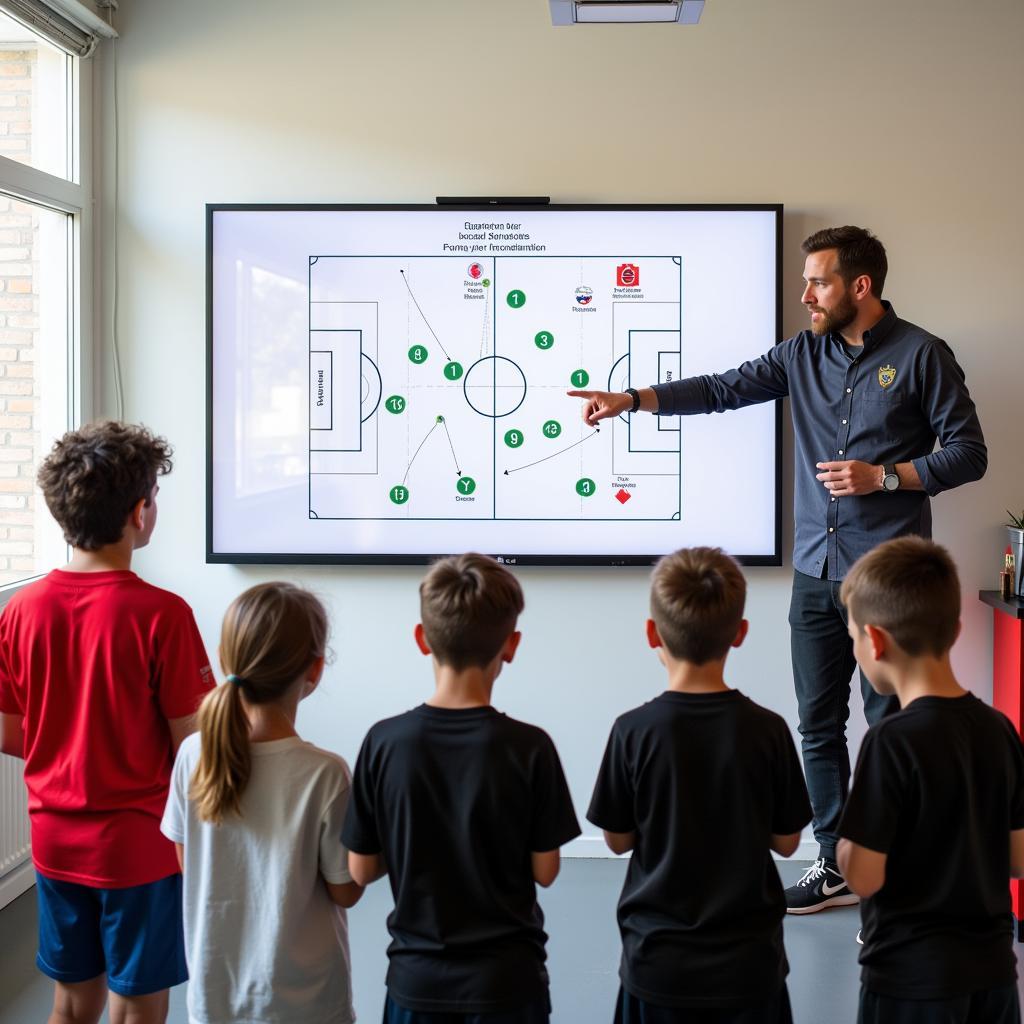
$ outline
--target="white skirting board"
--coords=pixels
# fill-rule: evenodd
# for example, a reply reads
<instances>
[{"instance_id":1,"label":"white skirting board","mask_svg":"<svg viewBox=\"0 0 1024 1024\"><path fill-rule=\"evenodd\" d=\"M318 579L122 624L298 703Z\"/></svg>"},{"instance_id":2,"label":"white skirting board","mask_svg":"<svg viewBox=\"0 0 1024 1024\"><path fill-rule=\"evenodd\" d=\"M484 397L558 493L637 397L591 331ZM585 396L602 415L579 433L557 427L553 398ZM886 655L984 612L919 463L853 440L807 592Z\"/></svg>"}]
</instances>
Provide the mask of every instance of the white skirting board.
<instances>
[{"instance_id":1,"label":"white skirting board","mask_svg":"<svg viewBox=\"0 0 1024 1024\"><path fill-rule=\"evenodd\" d=\"M11 871L0 877L0 911L35 884L35 874L33 865L30 860L24 862Z\"/></svg>"}]
</instances>

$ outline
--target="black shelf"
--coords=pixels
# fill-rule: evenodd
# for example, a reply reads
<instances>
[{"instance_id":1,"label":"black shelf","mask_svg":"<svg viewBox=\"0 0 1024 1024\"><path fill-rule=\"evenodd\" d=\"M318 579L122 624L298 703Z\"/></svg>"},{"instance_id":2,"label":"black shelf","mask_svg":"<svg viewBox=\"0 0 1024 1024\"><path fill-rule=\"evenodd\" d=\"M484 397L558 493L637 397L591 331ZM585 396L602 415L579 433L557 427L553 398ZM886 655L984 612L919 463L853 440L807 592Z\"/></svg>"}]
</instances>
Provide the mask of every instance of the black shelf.
<instances>
[{"instance_id":1,"label":"black shelf","mask_svg":"<svg viewBox=\"0 0 1024 1024\"><path fill-rule=\"evenodd\" d=\"M981 590L978 597L982 602L1019 620L1024 619L1024 598L1018 597L1012 598L1008 601L1002 599L998 590Z\"/></svg>"}]
</instances>

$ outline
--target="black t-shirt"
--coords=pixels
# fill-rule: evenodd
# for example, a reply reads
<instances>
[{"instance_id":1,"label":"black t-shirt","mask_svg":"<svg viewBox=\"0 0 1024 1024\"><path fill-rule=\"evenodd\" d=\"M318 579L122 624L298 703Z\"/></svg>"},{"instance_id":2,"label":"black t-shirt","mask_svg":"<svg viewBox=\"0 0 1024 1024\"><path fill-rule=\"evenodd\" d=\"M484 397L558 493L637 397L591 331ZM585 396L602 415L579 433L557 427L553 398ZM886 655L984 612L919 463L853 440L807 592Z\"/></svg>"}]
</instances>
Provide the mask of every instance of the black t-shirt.
<instances>
[{"instance_id":1,"label":"black t-shirt","mask_svg":"<svg viewBox=\"0 0 1024 1024\"><path fill-rule=\"evenodd\" d=\"M1016 976L1009 888L1009 832L1024 827L1024 749L1014 728L1004 716L969 694L957 698L923 697L875 725L865 736L839 830L841 836L887 856L884 886L861 904L864 946L860 954L863 985L877 994L906 999L945 999L1013 983Z\"/></svg>"},{"instance_id":2,"label":"black t-shirt","mask_svg":"<svg viewBox=\"0 0 1024 1024\"><path fill-rule=\"evenodd\" d=\"M406 1009L431 1012L480 1013L508 1010L547 997L546 937L532 872L531 853L552 851L581 833L556 749L546 732L486 707L452 710L424 705L372 726L357 757L342 841L352 852L384 855L396 907L387 919L391 937L387 983L391 999Z\"/></svg>"},{"instance_id":3,"label":"black t-shirt","mask_svg":"<svg viewBox=\"0 0 1024 1024\"><path fill-rule=\"evenodd\" d=\"M788 972L781 924L785 911L783 888L770 853L770 835L796 833L811 820L811 810L800 765L790 732L782 718L733 690L699 695L669 691L620 717L613 725L587 818L605 831L636 833L636 842L617 909L623 947L620 976L626 990L644 1001L671 1007L729 1007L755 1002L777 993Z\"/></svg>"}]
</instances>

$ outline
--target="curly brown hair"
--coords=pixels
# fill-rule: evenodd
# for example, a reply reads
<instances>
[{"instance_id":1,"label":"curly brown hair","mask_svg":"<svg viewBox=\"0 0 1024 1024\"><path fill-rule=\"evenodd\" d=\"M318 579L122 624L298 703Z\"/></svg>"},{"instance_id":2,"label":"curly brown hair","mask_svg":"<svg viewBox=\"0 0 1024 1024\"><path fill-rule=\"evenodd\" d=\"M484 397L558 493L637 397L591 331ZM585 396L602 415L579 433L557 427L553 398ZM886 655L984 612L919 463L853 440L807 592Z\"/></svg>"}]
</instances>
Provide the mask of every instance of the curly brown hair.
<instances>
[{"instance_id":1,"label":"curly brown hair","mask_svg":"<svg viewBox=\"0 0 1024 1024\"><path fill-rule=\"evenodd\" d=\"M173 449L165 439L154 435L145 427L113 421L88 424L60 438L40 467L37 479L50 512L61 527L67 544L82 550L94 551L121 540L127 518L140 499L149 500L158 476L171 472Z\"/></svg>"}]
</instances>

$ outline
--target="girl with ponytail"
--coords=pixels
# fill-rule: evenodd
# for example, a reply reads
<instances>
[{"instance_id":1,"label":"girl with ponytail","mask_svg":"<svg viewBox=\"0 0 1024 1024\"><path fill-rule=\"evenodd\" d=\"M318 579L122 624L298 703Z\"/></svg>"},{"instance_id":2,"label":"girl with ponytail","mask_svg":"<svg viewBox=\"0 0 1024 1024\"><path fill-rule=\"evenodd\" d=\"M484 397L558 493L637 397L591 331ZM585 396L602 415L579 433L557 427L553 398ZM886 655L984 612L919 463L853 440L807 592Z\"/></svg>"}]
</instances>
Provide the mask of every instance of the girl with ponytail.
<instances>
[{"instance_id":1,"label":"girl with ponytail","mask_svg":"<svg viewBox=\"0 0 1024 1024\"><path fill-rule=\"evenodd\" d=\"M301 740L294 727L299 702L316 688L324 668L328 629L325 609L311 593L288 583L272 582L249 588L232 603L224 616L219 653L226 680L206 697L199 711L199 732L181 744L161 829L176 845L184 872L186 949L190 976L188 1003L190 1019L208 1024L242 1020L250 1022L302 1021L311 1024L350 1024L353 1019L345 908L353 905L364 891L350 877L340 835L349 797L350 773L344 759Z\"/></svg>"}]
</instances>

